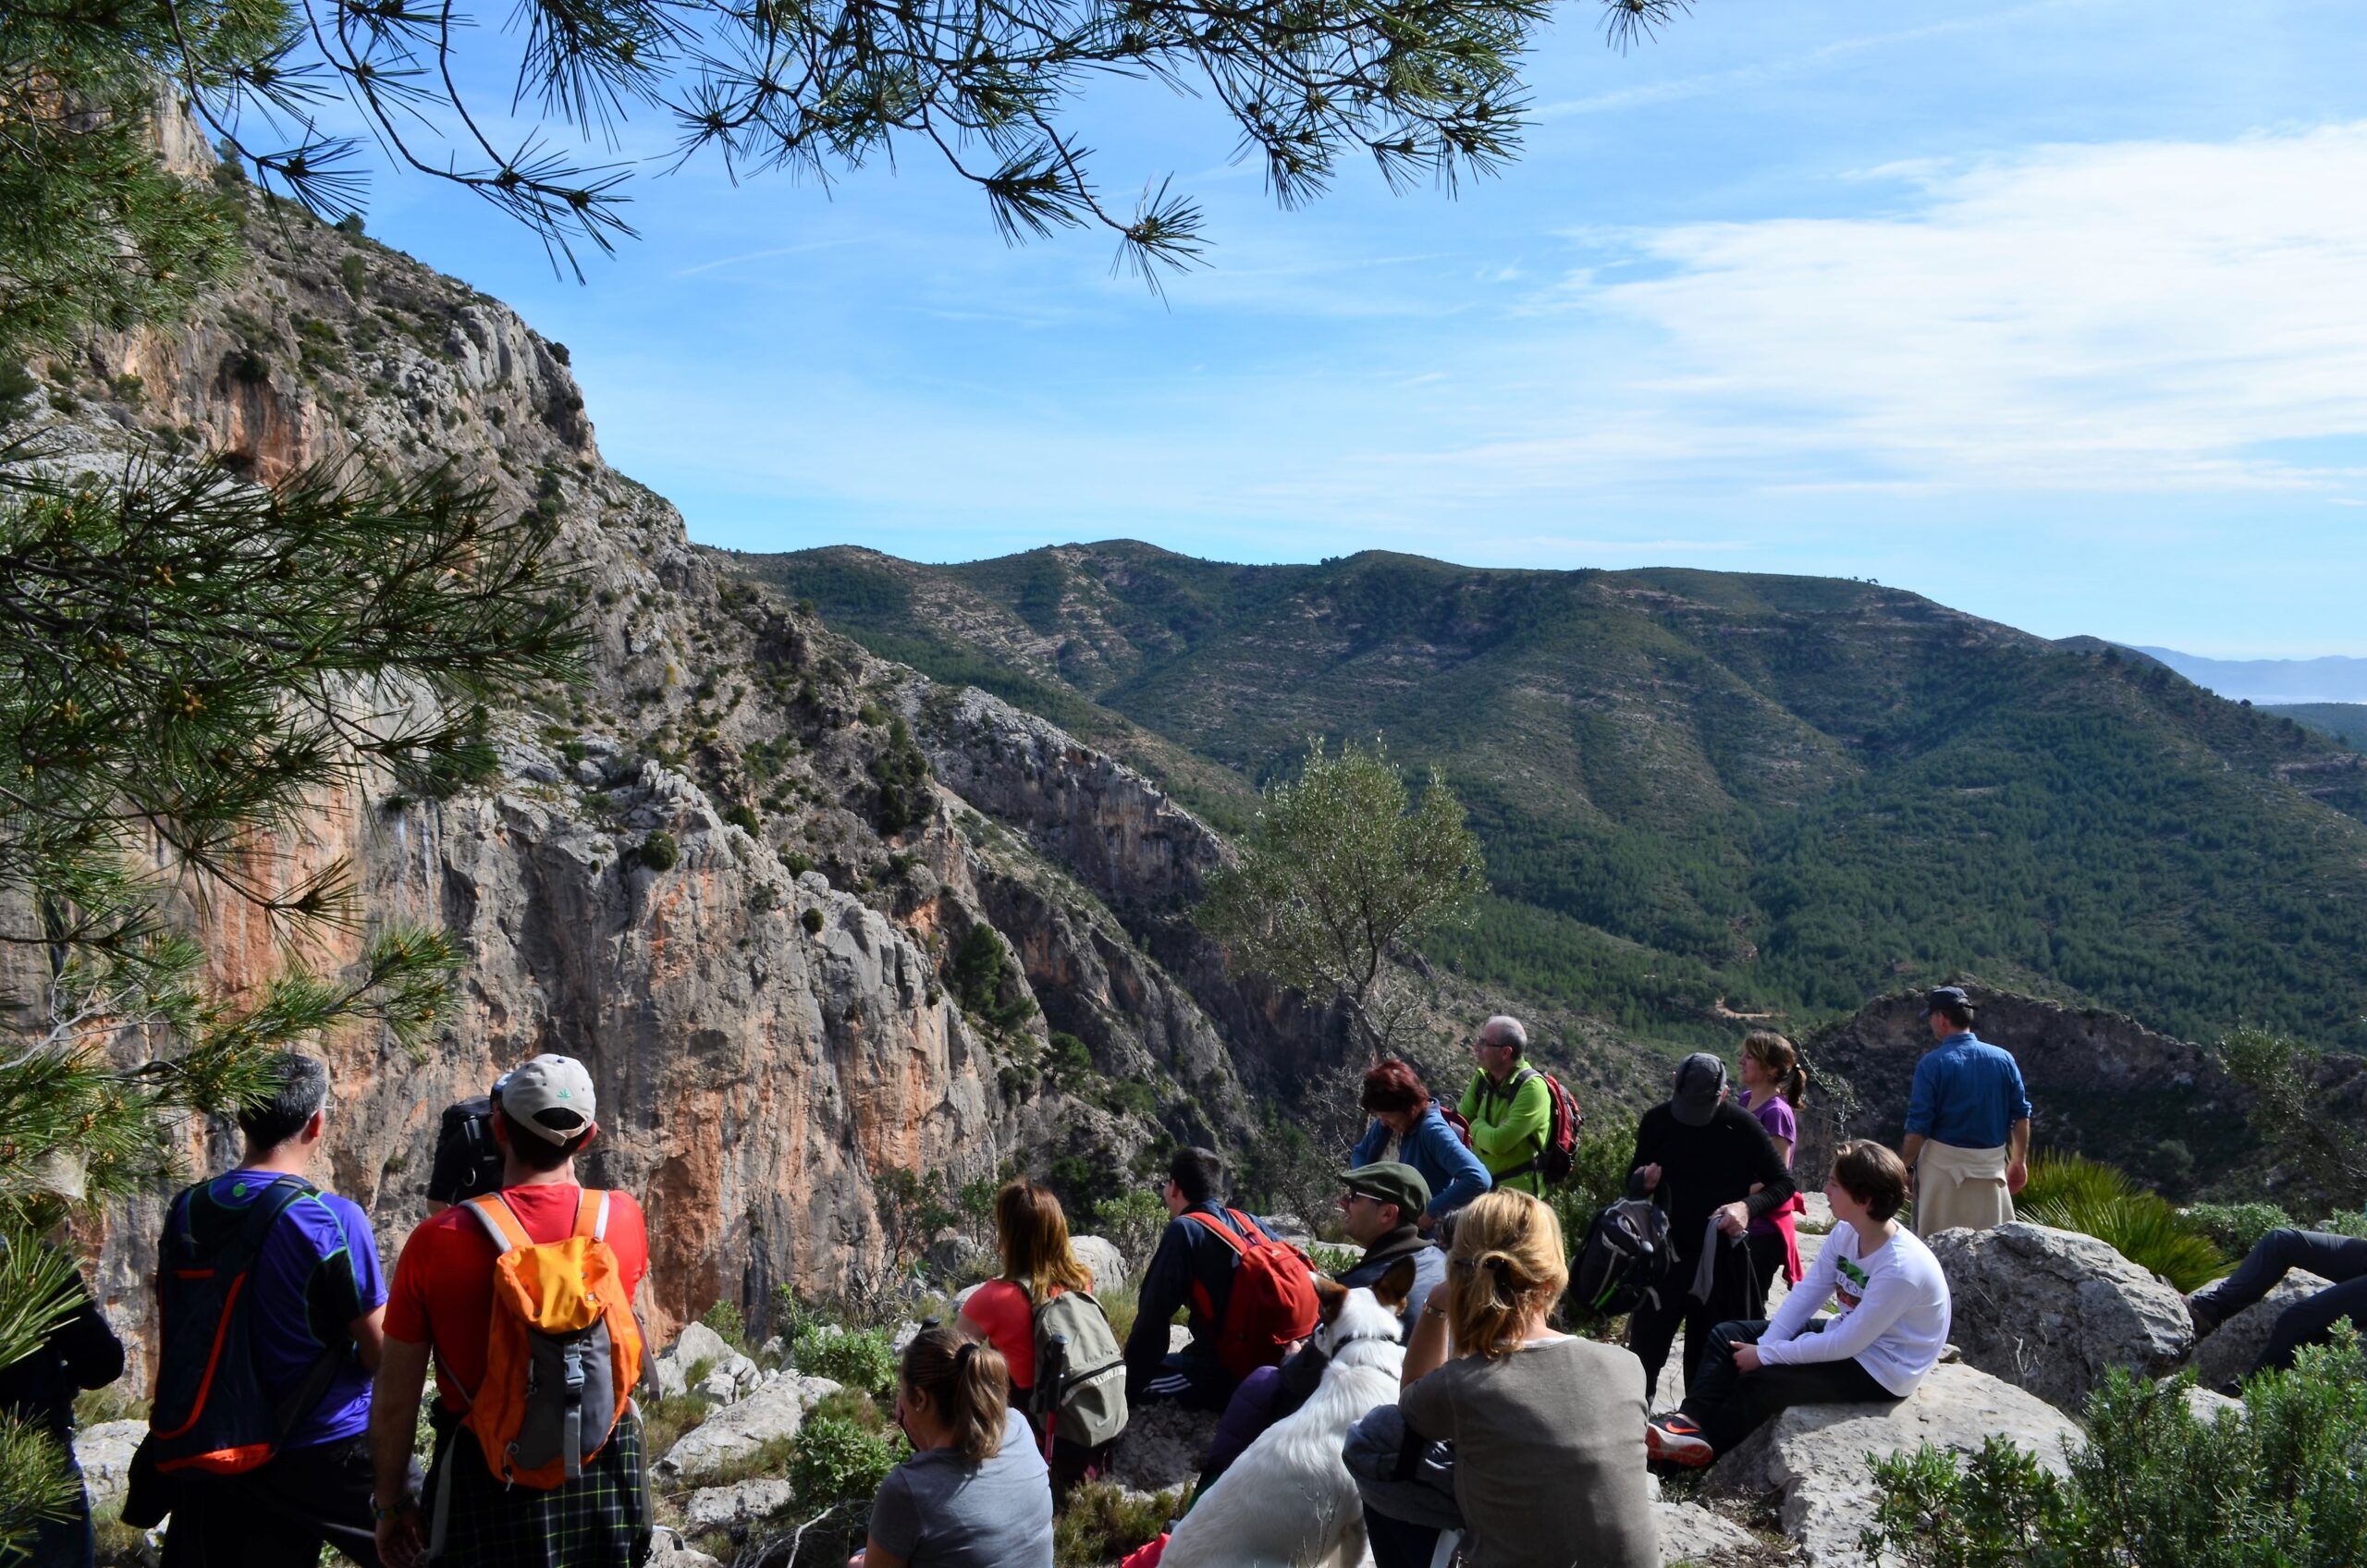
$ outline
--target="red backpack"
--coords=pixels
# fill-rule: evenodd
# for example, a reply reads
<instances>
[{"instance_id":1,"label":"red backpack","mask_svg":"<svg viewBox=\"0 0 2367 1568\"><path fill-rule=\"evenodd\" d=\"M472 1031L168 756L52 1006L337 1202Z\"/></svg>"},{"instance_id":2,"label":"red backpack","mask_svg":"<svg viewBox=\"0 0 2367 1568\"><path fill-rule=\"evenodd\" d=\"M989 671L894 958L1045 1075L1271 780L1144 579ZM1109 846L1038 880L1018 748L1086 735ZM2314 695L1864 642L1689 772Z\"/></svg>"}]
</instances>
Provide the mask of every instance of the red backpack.
<instances>
[{"instance_id":1,"label":"red backpack","mask_svg":"<svg viewBox=\"0 0 2367 1568\"><path fill-rule=\"evenodd\" d=\"M1551 1110L1545 1143L1528 1166L1502 1173L1506 1179L1535 1170L1546 1182L1556 1183L1567 1180L1575 1168L1577 1145L1583 1123L1583 1113L1575 1097L1551 1072L1525 1065L1514 1074L1503 1091L1504 1098L1515 1095L1530 1076L1541 1078L1548 1091ZM1449 1112L1450 1124L1457 1124L1468 1146L1467 1121ZM1496 1096L1496 1091L1483 1074L1480 1079L1482 1096Z\"/></svg>"},{"instance_id":2,"label":"red backpack","mask_svg":"<svg viewBox=\"0 0 2367 1568\"><path fill-rule=\"evenodd\" d=\"M1472 1148L1472 1137L1469 1121L1458 1109L1445 1105L1441 1102L1440 1106L1442 1119L1456 1134L1466 1149Z\"/></svg>"},{"instance_id":3,"label":"red backpack","mask_svg":"<svg viewBox=\"0 0 2367 1568\"><path fill-rule=\"evenodd\" d=\"M1267 1236L1248 1215L1229 1207L1225 1212L1239 1229L1239 1234L1205 1211L1190 1209L1184 1218L1197 1220L1236 1254L1229 1295L1218 1339L1218 1358L1229 1375L1237 1379L1258 1368L1279 1365L1287 1345L1312 1333L1318 1317L1312 1263L1300 1249ZM1193 1288L1196 1307L1205 1317L1216 1315L1204 1289L1196 1280Z\"/></svg>"}]
</instances>

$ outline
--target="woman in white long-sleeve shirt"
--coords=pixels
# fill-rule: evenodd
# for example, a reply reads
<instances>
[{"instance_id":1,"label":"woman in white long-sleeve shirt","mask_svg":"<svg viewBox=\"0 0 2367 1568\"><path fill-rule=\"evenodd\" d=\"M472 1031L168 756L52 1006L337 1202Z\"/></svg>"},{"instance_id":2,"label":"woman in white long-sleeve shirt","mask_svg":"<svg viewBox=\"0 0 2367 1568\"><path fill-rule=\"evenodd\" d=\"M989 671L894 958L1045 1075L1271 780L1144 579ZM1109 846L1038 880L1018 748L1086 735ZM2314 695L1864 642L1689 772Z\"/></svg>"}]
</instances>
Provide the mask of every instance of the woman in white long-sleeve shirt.
<instances>
[{"instance_id":1,"label":"woman in white long-sleeve shirt","mask_svg":"<svg viewBox=\"0 0 2367 1568\"><path fill-rule=\"evenodd\" d=\"M1909 1396L1941 1356L1950 1324L1950 1301L1944 1275L1923 1243L1895 1220L1907 1197L1907 1170L1895 1152L1872 1142L1854 1141L1840 1145L1826 1189L1836 1225L1804 1280L1789 1293L1773 1320L1727 1321L1715 1328L1680 1411L1651 1422L1647 1443L1652 1457L1685 1465L1707 1465L1780 1410L1797 1404L1890 1401ZM1836 1309L1831 1317L1815 1317L1830 1298Z\"/></svg>"}]
</instances>

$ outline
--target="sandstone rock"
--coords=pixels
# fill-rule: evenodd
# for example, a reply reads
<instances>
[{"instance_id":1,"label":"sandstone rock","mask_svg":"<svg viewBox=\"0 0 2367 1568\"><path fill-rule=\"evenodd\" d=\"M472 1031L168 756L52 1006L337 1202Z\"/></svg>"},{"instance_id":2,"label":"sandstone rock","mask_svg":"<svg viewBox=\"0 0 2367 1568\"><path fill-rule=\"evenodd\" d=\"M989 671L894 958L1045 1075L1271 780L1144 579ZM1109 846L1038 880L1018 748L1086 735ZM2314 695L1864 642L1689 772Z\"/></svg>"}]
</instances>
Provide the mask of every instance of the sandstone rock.
<instances>
[{"instance_id":1,"label":"sandstone rock","mask_svg":"<svg viewBox=\"0 0 2367 1568\"><path fill-rule=\"evenodd\" d=\"M1186 1410L1171 1403L1159 1403L1136 1407L1112 1457L1110 1478L1123 1487L1155 1494L1183 1484L1196 1475L1218 1422L1216 1414Z\"/></svg>"},{"instance_id":2,"label":"sandstone rock","mask_svg":"<svg viewBox=\"0 0 2367 1568\"><path fill-rule=\"evenodd\" d=\"M1096 1292L1107 1292L1122 1289L1129 1278L1123 1256L1114 1243L1104 1238L1091 1235L1078 1235L1072 1238L1073 1248L1077 1257L1094 1275Z\"/></svg>"},{"instance_id":3,"label":"sandstone rock","mask_svg":"<svg viewBox=\"0 0 2367 1568\"><path fill-rule=\"evenodd\" d=\"M1970 1366L2013 1382L2076 1416L2115 1366L2150 1378L2176 1370L2192 1346L2191 1326L2180 1292L2096 1238L2018 1221L1992 1231L1944 1231L1930 1243L1951 1286L1952 1339Z\"/></svg>"},{"instance_id":4,"label":"sandstone rock","mask_svg":"<svg viewBox=\"0 0 2367 1568\"><path fill-rule=\"evenodd\" d=\"M793 1490L786 1479L754 1478L728 1487L699 1488L685 1504L685 1523L692 1531L705 1533L768 1519L791 1507L794 1500Z\"/></svg>"},{"instance_id":5,"label":"sandstone rock","mask_svg":"<svg viewBox=\"0 0 2367 1568\"><path fill-rule=\"evenodd\" d=\"M2238 1381L2250 1373L2270 1337L2276 1317L2287 1307L2329 1286L2329 1281L2308 1272L2294 1271L2261 1301L2228 1318L2217 1329L2196 1344L2189 1362L2203 1387L2214 1388Z\"/></svg>"},{"instance_id":6,"label":"sandstone rock","mask_svg":"<svg viewBox=\"0 0 2367 1568\"><path fill-rule=\"evenodd\" d=\"M1754 1500L1777 1492L1781 1529L1802 1547L1809 1568L1864 1568L1858 1537L1870 1518L1875 1497L1866 1456L1911 1452L1924 1443L1972 1453L1994 1432L2035 1452L2042 1464L2061 1474L2066 1468L2066 1445L2080 1436L2076 1423L2033 1395L1970 1366L1944 1365L1936 1368L1910 1399L1897 1403L1800 1406L1783 1412L1717 1463L1708 1478L1716 1493Z\"/></svg>"},{"instance_id":7,"label":"sandstone rock","mask_svg":"<svg viewBox=\"0 0 2367 1568\"><path fill-rule=\"evenodd\" d=\"M1655 1501L1652 1509L1658 1528L1661 1563L1671 1565L1686 1562L1709 1564L1725 1561L1735 1554L1758 1552L1759 1541L1749 1531L1698 1503Z\"/></svg>"},{"instance_id":8,"label":"sandstone rock","mask_svg":"<svg viewBox=\"0 0 2367 1568\"><path fill-rule=\"evenodd\" d=\"M97 1424L76 1432L73 1441L74 1457L82 1473L93 1508L120 1497L127 1488L129 1469L133 1454L148 1430L145 1421L127 1420Z\"/></svg>"},{"instance_id":9,"label":"sandstone rock","mask_svg":"<svg viewBox=\"0 0 2367 1568\"><path fill-rule=\"evenodd\" d=\"M795 1436L811 1406L840 1387L829 1379L790 1375L767 1385L750 1396L711 1415L705 1421L682 1436L652 1467L652 1475L661 1482L694 1481L772 1439Z\"/></svg>"}]
</instances>

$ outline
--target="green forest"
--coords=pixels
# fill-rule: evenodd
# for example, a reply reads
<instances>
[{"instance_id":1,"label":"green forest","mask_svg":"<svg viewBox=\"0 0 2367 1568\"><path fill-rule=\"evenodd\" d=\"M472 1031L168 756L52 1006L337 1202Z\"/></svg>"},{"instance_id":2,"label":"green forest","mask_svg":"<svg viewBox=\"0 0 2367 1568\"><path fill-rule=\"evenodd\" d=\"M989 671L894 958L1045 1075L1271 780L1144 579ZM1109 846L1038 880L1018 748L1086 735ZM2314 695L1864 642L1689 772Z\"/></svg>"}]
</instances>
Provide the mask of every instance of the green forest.
<instances>
[{"instance_id":1,"label":"green forest","mask_svg":"<svg viewBox=\"0 0 2367 1568\"><path fill-rule=\"evenodd\" d=\"M850 548L721 559L815 605L839 629L940 680L976 685L1127 757L1223 827L1244 820L1257 785L1294 762L1309 735L1382 739L1401 765L1443 767L1486 844L1491 891L1472 925L1434 943L1432 957L1476 981L1556 1001L1667 1041L1725 1037L1733 1012L1774 1013L1802 1030L1888 989L1958 975L2127 1011L2191 1039L2253 1023L2352 1050L2367 1041L2367 761L2322 727L2216 698L2163 667L2082 638L2060 645L1870 582L1692 571L1486 570L1376 552L1310 566L1233 567L1122 542L930 567Z\"/></svg>"}]
</instances>

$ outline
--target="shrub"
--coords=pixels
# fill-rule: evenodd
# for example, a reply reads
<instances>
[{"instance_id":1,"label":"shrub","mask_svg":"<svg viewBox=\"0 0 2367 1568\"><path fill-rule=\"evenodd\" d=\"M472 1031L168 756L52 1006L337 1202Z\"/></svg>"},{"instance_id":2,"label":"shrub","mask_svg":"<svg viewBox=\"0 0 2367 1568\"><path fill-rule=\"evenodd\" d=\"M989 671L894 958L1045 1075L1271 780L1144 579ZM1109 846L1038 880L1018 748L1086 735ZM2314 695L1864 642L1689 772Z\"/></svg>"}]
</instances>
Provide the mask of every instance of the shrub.
<instances>
[{"instance_id":1,"label":"shrub","mask_svg":"<svg viewBox=\"0 0 2367 1568\"><path fill-rule=\"evenodd\" d=\"M2216 1244L2160 1195L2140 1189L2117 1169L2067 1154L2045 1152L2033 1160L2030 1180L2017 1205L2017 1217L2031 1222L2093 1236L2110 1244L2127 1259L2166 1279L2182 1292L2191 1292L2228 1272L2230 1262Z\"/></svg>"},{"instance_id":2,"label":"shrub","mask_svg":"<svg viewBox=\"0 0 2367 1568\"><path fill-rule=\"evenodd\" d=\"M1055 1517L1055 1562L1058 1568L1095 1568L1116 1561L1157 1537L1182 1512L1183 1494L1180 1489L1156 1495L1138 1494L1110 1481L1091 1481L1077 1486L1069 1496L1066 1509Z\"/></svg>"},{"instance_id":3,"label":"shrub","mask_svg":"<svg viewBox=\"0 0 2367 1568\"><path fill-rule=\"evenodd\" d=\"M828 1522L817 1527L809 1523L801 1542L798 1562L840 1562L864 1538L870 1503L882 1481L908 1452L901 1434L877 1430L876 1412L868 1422L850 1411L818 1405L805 1418L794 1441L787 1473L802 1516L810 1522L828 1514ZM769 1550L758 1553L752 1561L774 1561Z\"/></svg>"},{"instance_id":4,"label":"shrub","mask_svg":"<svg viewBox=\"0 0 2367 1568\"><path fill-rule=\"evenodd\" d=\"M794 1366L803 1374L826 1378L849 1388L877 1398L893 1396L899 1364L888 1331L883 1329L852 1329L831 1324L816 1324L800 1329L793 1338L791 1354Z\"/></svg>"},{"instance_id":5,"label":"shrub","mask_svg":"<svg viewBox=\"0 0 2367 1568\"><path fill-rule=\"evenodd\" d=\"M2228 1204L2192 1204L2182 1211L2186 1224L2214 1242L2230 1256L2245 1255L2263 1236L2275 1230L2292 1227L2296 1221L2278 1205L2264 1203Z\"/></svg>"},{"instance_id":6,"label":"shrub","mask_svg":"<svg viewBox=\"0 0 2367 1568\"><path fill-rule=\"evenodd\" d=\"M661 873L672 868L680 860L680 842L668 832L659 828L647 834L636 852L640 863L653 871Z\"/></svg>"},{"instance_id":7,"label":"shrub","mask_svg":"<svg viewBox=\"0 0 2367 1568\"><path fill-rule=\"evenodd\" d=\"M745 803L734 803L722 814L723 821L740 827L753 837L760 837L762 830L761 819L754 809Z\"/></svg>"},{"instance_id":8,"label":"shrub","mask_svg":"<svg viewBox=\"0 0 2367 1568\"><path fill-rule=\"evenodd\" d=\"M2367 1358L2355 1333L2345 1331L2335 1343L2303 1350L2291 1371L2263 1373L2246 1385L2244 1411L2223 1410L2206 1423L2189 1408L2189 1375L2156 1386L2116 1369L2086 1408L2089 1439L2070 1452L2068 1477L2055 1477L2003 1438L1993 1438L1965 1464L1929 1447L1873 1463L1879 1501L1862 1547L1911 1568L2066 1568L2090 1564L2148 1568L2332 1568L2355 1562L2367 1525L2367 1490L2355 1484L2359 1455L2367 1449Z\"/></svg>"},{"instance_id":9,"label":"shrub","mask_svg":"<svg viewBox=\"0 0 2367 1568\"><path fill-rule=\"evenodd\" d=\"M701 1323L716 1333L735 1349L744 1354L746 1350L745 1320L740 1305L729 1300L717 1300L701 1317Z\"/></svg>"},{"instance_id":10,"label":"shrub","mask_svg":"<svg viewBox=\"0 0 2367 1568\"><path fill-rule=\"evenodd\" d=\"M1016 997L1004 1000L1005 979L1012 974L1003 941L991 926L982 922L973 925L953 956L950 978L967 1011L997 1029L1012 1029L1035 1015L1036 1005L1021 980Z\"/></svg>"},{"instance_id":11,"label":"shrub","mask_svg":"<svg viewBox=\"0 0 2367 1568\"><path fill-rule=\"evenodd\" d=\"M820 909L810 906L800 914L800 922L805 931L810 935L818 935L824 927L825 918Z\"/></svg>"},{"instance_id":12,"label":"shrub","mask_svg":"<svg viewBox=\"0 0 2367 1568\"><path fill-rule=\"evenodd\" d=\"M1171 1218L1164 1203L1148 1192L1133 1187L1099 1202L1090 1211L1092 1231L1113 1243L1132 1271L1137 1275L1147 1264L1159 1239Z\"/></svg>"}]
</instances>

